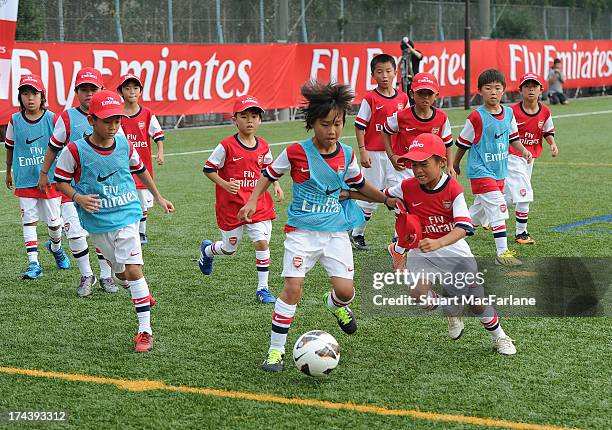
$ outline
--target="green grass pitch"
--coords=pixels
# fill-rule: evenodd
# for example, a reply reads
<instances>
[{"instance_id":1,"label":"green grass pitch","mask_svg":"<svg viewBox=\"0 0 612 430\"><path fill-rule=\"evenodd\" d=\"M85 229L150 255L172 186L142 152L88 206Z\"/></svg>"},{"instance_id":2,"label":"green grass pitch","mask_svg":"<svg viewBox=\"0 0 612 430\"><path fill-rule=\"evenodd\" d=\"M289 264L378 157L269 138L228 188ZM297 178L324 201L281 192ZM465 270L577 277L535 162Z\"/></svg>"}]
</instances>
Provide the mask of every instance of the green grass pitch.
<instances>
[{"instance_id":1,"label":"green grass pitch","mask_svg":"<svg viewBox=\"0 0 612 430\"><path fill-rule=\"evenodd\" d=\"M487 335L475 319L466 320L466 333L457 343L448 340L444 318L376 318L362 314L359 298L354 305L360 328L354 337L345 336L320 301L329 284L323 269L317 266L306 278L305 292L289 334L286 371L279 375L264 374L259 367L269 343L271 307L255 303L256 276L253 245L245 240L234 258L216 258L213 276L203 277L197 267L200 240L220 238L214 215L214 185L202 175L202 165L219 140L235 131L230 127L166 131L166 165L155 170L158 187L176 206L176 214L164 215L157 206L150 214L148 225L150 244L145 247L145 276L159 304L152 311L156 343L153 353L138 356L131 351L137 322L127 292L109 295L97 290L89 300L76 298L78 270L58 272L50 255L39 245L44 277L33 282L19 279L27 264L20 225L18 201L5 187L0 194L0 259L0 366L135 380L153 380L176 386L189 386L379 406L556 426L601 429L610 428L612 385L610 318L508 318L501 320L506 331L515 341L519 353L511 358L492 353ZM381 415L167 391L127 391L108 385L17 375L0 371L0 415L17 410L65 410L69 413L67 425L74 428L372 428L457 429L473 428L473 424ZM519 248L519 257L546 256L583 256L612 257L612 233L552 232L553 227L612 213L612 161L610 143L612 132L611 98L577 100L568 106L552 107L560 154L554 161L546 147L534 170L535 201L531 206L529 230L538 244ZM312 380L295 369L289 356L294 342L302 332L318 328L334 334L342 348L340 367L326 380ZM361 270L370 258L383 259L393 220L388 211L378 210L366 231L372 250L365 254L355 252L357 287ZM277 295L282 287L283 226L291 193L289 178L282 178L287 200L278 207L271 240L271 288ZM258 134L272 143L301 140L307 136L301 122L263 124ZM480 230L468 241L475 255L494 257L492 234ZM448 110L455 138L467 116L464 110ZM345 126L345 142L355 145L352 117ZM46 229L39 227L39 243L46 241ZM514 232L513 216L507 224L509 235ZM601 222L592 228L610 229L610 224ZM10 423L0 420L0 428L15 428ZM273 154L279 154L284 145L274 145ZM98 269L92 252L92 268Z\"/></svg>"}]
</instances>

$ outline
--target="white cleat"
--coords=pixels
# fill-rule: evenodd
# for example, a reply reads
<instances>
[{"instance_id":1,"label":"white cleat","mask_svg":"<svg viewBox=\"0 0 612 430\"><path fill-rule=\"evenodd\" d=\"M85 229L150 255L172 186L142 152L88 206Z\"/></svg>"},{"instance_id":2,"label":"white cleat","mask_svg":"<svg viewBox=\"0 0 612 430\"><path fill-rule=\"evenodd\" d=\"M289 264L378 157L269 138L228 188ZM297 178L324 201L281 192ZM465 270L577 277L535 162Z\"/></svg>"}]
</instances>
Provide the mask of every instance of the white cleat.
<instances>
[{"instance_id":1,"label":"white cleat","mask_svg":"<svg viewBox=\"0 0 612 430\"><path fill-rule=\"evenodd\" d=\"M464 325L463 318L459 317L447 316L448 324L448 334L452 340L458 340L462 335L464 331Z\"/></svg>"},{"instance_id":2,"label":"white cleat","mask_svg":"<svg viewBox=\"0 0 612 430\"><path fill-rule=\"evenodd\" d=\"M507 336L491 340L493 343L493 347L499 354L506 355L513 355L517 353L516 348L511 338Z\"/></svg>"}]
</instances>

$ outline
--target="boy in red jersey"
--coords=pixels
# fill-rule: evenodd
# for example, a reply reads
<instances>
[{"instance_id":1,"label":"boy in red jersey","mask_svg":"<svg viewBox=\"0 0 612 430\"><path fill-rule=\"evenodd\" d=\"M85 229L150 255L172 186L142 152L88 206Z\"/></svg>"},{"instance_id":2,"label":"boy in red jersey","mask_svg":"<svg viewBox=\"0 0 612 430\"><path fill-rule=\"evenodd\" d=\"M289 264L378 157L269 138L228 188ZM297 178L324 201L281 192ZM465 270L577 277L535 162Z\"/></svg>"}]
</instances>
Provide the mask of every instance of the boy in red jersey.
<instances>
[{"instance_id":1,"label":"boy in red jersey","mask_svg":"<svg viewBox=\"0 0 612 430\"><path fill-rule=\"evenodd\" d=\"M449 296L483 296L484 290L476 283L462 286L446 280L460 278L454 275L464 275L477 272L477 264L464 237L473 234L473 227L461 185L442 170L446 164L445 158L447 149L439 136L429 133L425 133L418 136L408 148L408 152L399 158L398 162L410 164L415 176L383 191L387 196L401 199L404 203L406 210L417 218L420 229L418 236L422 238L407 252L410 262L408 270L417 274L421 273L425 275L422 279L411 291L411 296L418 300L421 307L426 310L433 310L437 308L439 300L429 281L433 275L441 275L438 279L444 279L442 286ZM502 355L512 355L517 352L513 342L505 333L500 324L498 315L493 307L473 304L469 307L489 333L495 350ZM462 306L443 306L449 320L448 333L453 340L457 340L463 334L464 324L461 316ZM405 252L397 244L393 244L398 252ZM398 227L400 239L406 234Z\"/></svg>"},{"instance_id":2,"label":"boy in red jersey","mask_svg":"<svg viewBox=\"0 0 612 430\"><path fill-rule=\"evenodd\" d=\"M535 160L541 155L543 138L549 144L552 157L556 157L558 153L554 135L555 131L550 109L538 101L543 89L540 78L532 73L527 73L521 78L519 87L523 100L511 106L517 123L520 141L527 150L531 152L533 159L528 163L514 147L510 146L508 161L508 170L506 179L505 196L508 205L515 204L516 227L515 242L519 244L536 244L527 231L527 225L529 209L529 203L533 201L533 189L531 183L531 178Z\"/></svg>"},{"instance_id":3,"label":"boy in red jersey","mask_svg":"<svg viewBox=\"0 0 612 430\"><path fill-rule=\"evenodd\" d=\"M128 140L135 148L149 173L153 178L152 149L150 143L150 137L157 143L157 153L155 158L158 165L164 165L164 133L155 115L147 108L139 105L139 101L142 91L142 82L136 74L126 74L121 77L117 92L123 97L125 114L121 120L121 126ZM139 224L139 232L141 244L148 243L146 228L148 209L152 207L154 200L152 195L135 174L134 176L143 216Z\"/></svg>"},{"instance_id":4,"label":"boy in red jersey","mask_svg":"<svg viewBox=\"0 0 612 430\"><path fill-rule=\"evenodd\" d=\"M257 202L257 214L248 223L237 218L238 211L249 199L261 175L261 170L274 161L267 142L256 134L261 123L264 110L254 97L246 95L235 100L233 121L239 132L228 137L220 142L206 162L203 170L206 176L216 184L216 218L223 239L213 243L209 240L202 240L199 267L203 274L208 275L212 273L214 256L231 255L235 253L245 230L255 245L258 280L256 299L263 304L273 303L277 300L268 289L268 280L270 260L269 244L272 226L271 221L277 217L271 196L266 191ZM274 194L278 202L283 201L284 195L279 183L274 183Z\"/></svg>"},{"instance_id":5,"label":"boy in red jersey","mask_svg":"<svg viewBox=\"0 0 612 430\"><path fill-rule=\"evenodd\" d=\"M445 112L433 106L439 93L439 85L437 79L433 74L423 72L415 75L410 93L416 103L408 109L400 110L395 112L385 120L383 128L382 139L383 146L395 172L391 179L392 186L409 177L413 177L412 170L398 162L398 158L407 152L407 148L417 136L423 133L430 133L440 136L447 148L446 153L447 160L452 164L452 154L451 149L453 141L449 120ZM453 169L449 167L449 174L454 177L455 173Z\"/></svg>"},{"instance_id":6,"label":"boy in red jersey","mask_svg":"<svg viewBox=\"0 0 612 430\"><path fill-rule=\"evenodd\" d=\"M393 168L385 152L381 136L381 132L386 118L394 112L403 110L409 104L407 95L394 89L394 82L396 75L396 66L395 59L387 54L379 54L372 59L370 66L372 75L377 83L377 88L367 93L361 103L360 109L355 120L355 129L359 152L359 159L363 168L362 173L365 178L380 190L389 184L389 175L395 175ZM350 239L354 248L360 250L367 250L368 246L364 236L367 222L378 207L378 203L359 201L357 203L363 211L366 223L353 229Z\"/></svg>"}]
</instances>

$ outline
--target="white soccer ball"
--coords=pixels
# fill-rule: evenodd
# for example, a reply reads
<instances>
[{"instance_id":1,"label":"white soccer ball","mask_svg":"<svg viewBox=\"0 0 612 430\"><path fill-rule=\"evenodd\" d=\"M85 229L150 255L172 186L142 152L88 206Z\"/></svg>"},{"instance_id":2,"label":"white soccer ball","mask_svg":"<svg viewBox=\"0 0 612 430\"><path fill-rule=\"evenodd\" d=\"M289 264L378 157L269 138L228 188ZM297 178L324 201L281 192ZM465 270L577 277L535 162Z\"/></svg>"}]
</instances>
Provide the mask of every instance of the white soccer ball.
<instances>
[{"instance_id":1,"label":"white soccer ball","mask_svg":"<svg viewBox=\"0 0 612 430\"><path fill-rule=\"evenodd\" d=\"M339 345L335 338L327 332L317 330L313 330L305 333L298 339L294 346L293 353L294 363L299 370L307 375L315 377L324 377L337 367L340 358Z\"/></svg>"}]
</instances>

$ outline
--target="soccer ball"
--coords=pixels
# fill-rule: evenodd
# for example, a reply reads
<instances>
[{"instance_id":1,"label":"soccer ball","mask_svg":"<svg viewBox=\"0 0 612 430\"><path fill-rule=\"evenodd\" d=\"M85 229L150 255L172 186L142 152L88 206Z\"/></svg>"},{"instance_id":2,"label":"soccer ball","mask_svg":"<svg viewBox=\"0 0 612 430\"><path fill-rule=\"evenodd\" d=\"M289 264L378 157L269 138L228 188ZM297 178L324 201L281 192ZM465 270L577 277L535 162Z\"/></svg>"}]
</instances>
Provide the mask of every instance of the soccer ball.
<instances>
[{"instance_id":1,"label":"soccer ball","mask_svg":"<svg viewBox=\"0 0 612 430\"><path fill-rule=\"evenodd\" d=\"M299 370L307 375L315 377L323 377L329 375L330 372L337 367L340 357L339 346L336 340L333 336L326 332L318 330L313 330L305 333L298 339L294 346L293 353L294 363Z\"/></svg>"}]
</instances>

